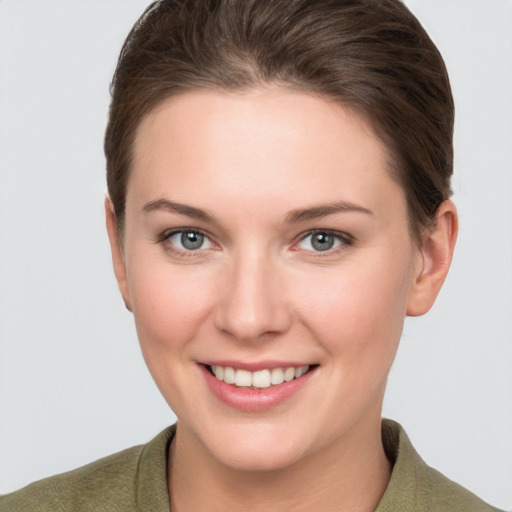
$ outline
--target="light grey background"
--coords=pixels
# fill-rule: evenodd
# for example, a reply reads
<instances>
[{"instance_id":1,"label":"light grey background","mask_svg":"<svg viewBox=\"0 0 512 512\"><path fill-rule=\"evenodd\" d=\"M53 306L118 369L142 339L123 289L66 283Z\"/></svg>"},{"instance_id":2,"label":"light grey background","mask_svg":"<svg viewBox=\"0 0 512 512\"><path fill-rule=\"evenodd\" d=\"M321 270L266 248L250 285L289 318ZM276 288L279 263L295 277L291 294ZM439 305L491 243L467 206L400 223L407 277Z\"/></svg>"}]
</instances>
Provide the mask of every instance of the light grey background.
<instances>
[{"instance_id":1,"label":"light grey background","mask_svg":"<svg viewBox=\"0 0 512 512\"><path fill-rule=\"evenodd\" d=\"M101 204L105 193L102 142L108 104L108 87L121 42L148 0L4 0L0 2L0 493L11 491L34 480L72 468L135 444L145 442L175 419L147 373L140 354L131 317L122 304L113 278ZM498 507L512 509L512 201L512 4L511 0L409 0L408 4L421 20L444 55L451 75L457 108L455 200L460 210L461 231L452 271L436 306L425 318L408 320L397 360L390 377L384 415L402 422L424 460Z\"/></svg>"}]
</instances>

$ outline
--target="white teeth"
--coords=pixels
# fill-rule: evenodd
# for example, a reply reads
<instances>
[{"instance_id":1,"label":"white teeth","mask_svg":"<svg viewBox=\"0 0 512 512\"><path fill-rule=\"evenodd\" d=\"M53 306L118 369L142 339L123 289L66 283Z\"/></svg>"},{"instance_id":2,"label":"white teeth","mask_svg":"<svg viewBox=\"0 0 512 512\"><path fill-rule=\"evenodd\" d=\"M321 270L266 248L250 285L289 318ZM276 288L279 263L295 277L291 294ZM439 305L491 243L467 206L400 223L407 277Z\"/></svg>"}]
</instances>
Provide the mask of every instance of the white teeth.
<instances>
[{"instance_id":1,"label":"white teeth","mask_svg":"<svg viewBox=\"0 0 512 512\"><path fill-rule=\"evenodd\" d=\"M284 373L282 369L280 368L276 368L272 370L271 375L271 384L274 385L278 385L283 383L284 381Z\"/></svg>"},{"instance_id":2,"label":"white teeth","mask_svg":"<svg viewBox=\"0 0 512 512\"><path fill-rule=\"evenodd\" d=\"M248 370L237 369L235 375L235 385L239 387L247 387L252 385L252 376L251 372L247 371Z\"/></svg>"},{"instance_id":3,"label":"white teeth","mask_svg":"<svg viewBox=\"0 0 512 512\"><path fill-rule=\"evenodd\" d=\"M290 381L294 379L295 377L295 368L291 367L287 368L286 368L284 372L284 380L286 381Z\"/></svg>"},{"instance_id":4,"label":"white teeth","mask_svg":"<svg viewBox=\"0 0 512 512\"><path fill-rule=\"evenodd\" d=\"M310 366L293 367L265 369L254 372L241 369L235 369L231 367L225 367L214 365L211 369L216 378L228 384L234 384L239 387L267 388L271 386L279 385L297 378L301 377L309 370Z\"/></svg>"},{"instance_id":5,"label":"white teeth","mask_svg":"<svg viewBox=\"0 0 512 512\"><path fill-rule=\"evenodd\" d=\"M224 382L228 383L229 384L235 384L235 371L234 369L230 367L226 367L225 369L224 367L224 374L223 378Z\"/></svg>"},{"instance_id":6,"label":"white teeth","mask_svg":"<svg viewBox=\"0 0 512 512\"><path fill-rule=\"evenodd\" d=\"M270 370L263 370L252 373L252 385L257 388L266 388L270 387L271 383L271 374Z\"/></svg>"},{"instance_id":7,"label":"white teeth","mask_svg":"<svg viewBox=\"0 0 512 512\"><path fill-rule=\"evenodd\" d=\"M212 367L212 370L218 380L223 380L224 378L224 368L220 366L216 366Z\"/></svg>"},{"instance_id":8,"label":"white teeth","mask_svg":"<svg viewBox=\"0 0 512 512\"><path fill-rule=\"evenodd\" d=\"M306 373L309 367L307 366L301 366L303 367L296 368L295 371L295 378L299 378Z\"/></svg>"}]
</instances>

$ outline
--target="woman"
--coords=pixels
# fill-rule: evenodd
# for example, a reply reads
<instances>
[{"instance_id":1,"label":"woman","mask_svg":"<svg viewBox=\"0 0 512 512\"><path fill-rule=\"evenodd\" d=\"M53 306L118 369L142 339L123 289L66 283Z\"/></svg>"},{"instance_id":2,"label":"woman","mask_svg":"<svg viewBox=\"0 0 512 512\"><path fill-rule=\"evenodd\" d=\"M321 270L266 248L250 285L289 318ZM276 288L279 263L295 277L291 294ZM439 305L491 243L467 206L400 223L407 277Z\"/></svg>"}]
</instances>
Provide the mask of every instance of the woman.
<instances>
[{"instance_id":1,"label":"woman","mask_svg":"<svg viewBox=\"0 0 512 512\"><path fill-rule=\"evenodd\" d=\"M232 509L405 510L494 510L426 465L419 458L398 424L380 421L387 376L397 348L405 316L424 315L432 305L448 271L457 232L457 212L449 199L452 165L453 102L443 61L421 26L400 2L197 1L193 2L158 2L149 7L125 41L113 83L110 116L105 141L109 195L105 207L115 273L125 304L134 314L143 353L154 380L180 421L146 446L128 450L76 471L38 483L1 499L0 510L228 510Z\"/></svg>"}]
</instances>

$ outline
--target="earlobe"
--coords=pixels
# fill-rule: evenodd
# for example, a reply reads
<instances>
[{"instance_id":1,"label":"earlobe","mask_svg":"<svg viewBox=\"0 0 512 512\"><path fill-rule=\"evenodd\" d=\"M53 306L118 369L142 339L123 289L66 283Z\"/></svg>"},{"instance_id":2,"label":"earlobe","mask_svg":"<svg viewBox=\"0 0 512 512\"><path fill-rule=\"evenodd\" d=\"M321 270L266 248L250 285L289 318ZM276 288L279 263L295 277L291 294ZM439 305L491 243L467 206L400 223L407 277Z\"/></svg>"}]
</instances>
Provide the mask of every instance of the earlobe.
<instances>
[{"instance_id":1,"label":"earlobe","mask_svg":"<svg viewBox=\"0 0 512 512\"><path fill-rule=\"evenodd\" d=\"M105 210L106 224L111 250L113 266L115 275L118 285L120 291L126 307L130 311L132 311L128 290L126 264L120 240L114 208L110 197L106 196L104 206L105 204Z\"/></svg>"},{"instance_id":2,"label":"earlobe","mask_svg":"<svg viewBox=\"0 0 512 512\"><path fill-rule=\"evenodd\" d=\"M456 208L451 200L446 200L439 206L435 225L426 233L421 249L421 264L410 292L407 308L407 316L419 316L425 314L432 307L443 284L449 270L453 254L458 231L458 220Z\"/></svg>"}]
</instances>

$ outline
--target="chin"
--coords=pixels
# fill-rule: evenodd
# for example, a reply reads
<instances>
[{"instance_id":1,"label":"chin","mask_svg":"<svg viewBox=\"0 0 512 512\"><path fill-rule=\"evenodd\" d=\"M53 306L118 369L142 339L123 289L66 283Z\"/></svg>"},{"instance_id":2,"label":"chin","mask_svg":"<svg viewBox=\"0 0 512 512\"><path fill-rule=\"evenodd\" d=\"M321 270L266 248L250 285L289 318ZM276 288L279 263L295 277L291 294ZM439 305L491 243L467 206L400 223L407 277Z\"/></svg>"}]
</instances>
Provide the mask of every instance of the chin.
<instances>
[{"instance_id":1,"label":"chin","mask_svg":"<svg viewBox=\"0 0 512 512\"><path fill-rule=\"evenodd\" d=\"M294 434L289 428L268 424L253 424L248 423L235 425L225 428L220 427L217 431L218 435L208 438L203 438L202 443L205 448L218 462L227 467L240 471L275 471L288 467L301 460L305 453L305 448L308 444L306 439L298 432Z\"/></svg>"},{"instance_id":2,"label":"chin","mask_svg":"<svg viewBox=\"0 0 512 512\"><path fill-rule=\"evenodd\" d=\"M302 453L294 449L290 449L276 448L275 444L271 447L263 447L260 445L251 445L244 444L233 449L216 454L219 462L223 465L238 471L255 472L261 472L278 471L293 465L301 459Z\"/></svg>"}]
</instances>

